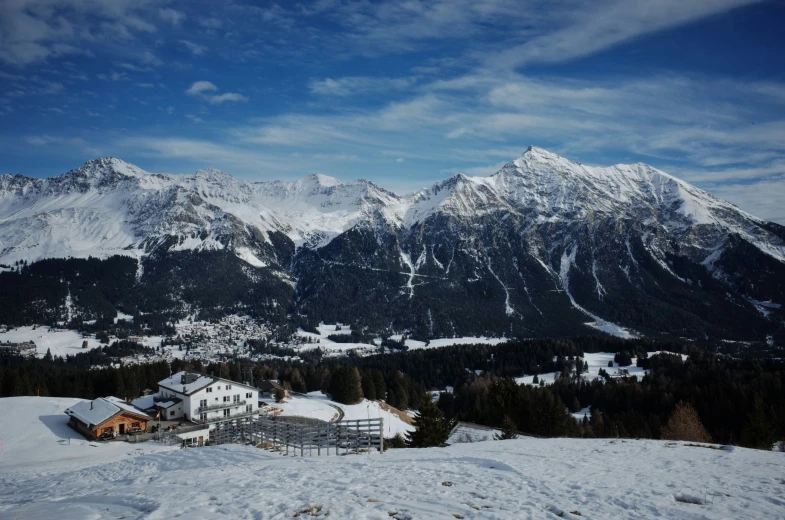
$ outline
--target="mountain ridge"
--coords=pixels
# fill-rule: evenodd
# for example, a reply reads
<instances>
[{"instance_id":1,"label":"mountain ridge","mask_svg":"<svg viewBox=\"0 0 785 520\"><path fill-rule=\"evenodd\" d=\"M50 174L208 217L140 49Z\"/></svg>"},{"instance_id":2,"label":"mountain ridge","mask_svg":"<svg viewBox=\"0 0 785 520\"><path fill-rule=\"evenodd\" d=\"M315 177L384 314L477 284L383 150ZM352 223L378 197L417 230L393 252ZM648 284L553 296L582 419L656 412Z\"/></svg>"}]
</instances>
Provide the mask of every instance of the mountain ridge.
<instances>
[{"instance_id":1,"label":"mountain ridge","mask_svg":"<svg viewBox=\"0 0 785 520\"><path fill-rule=\"evenodd\" d=\"M412 193L400 196L364 179L345 182L316 173L295 181L244 181L211 167L189 175L151 174L115 158L98 158L59 176L45 179L0 175L0 264L59 257L110 257L118 254L136 259L141 273L161 273L162 264L176 270L206 254L211 262L229 263L252 279L260 269L275 287L253 289L275 293L290 315L315 320L358 320L378 330L394 315L393 326L424 336L493 332L513 337L585 332L585 325L618 335L659 334L693 338L708 336L767 341L783 328L782 309L785 298L785 228L757 218L673 176L642 163L604 167L585 166L533 145L493 175L477 178L459 174ZM183 286L199 284L181 273L175 279Z\"/></svg>"}]
</instances>

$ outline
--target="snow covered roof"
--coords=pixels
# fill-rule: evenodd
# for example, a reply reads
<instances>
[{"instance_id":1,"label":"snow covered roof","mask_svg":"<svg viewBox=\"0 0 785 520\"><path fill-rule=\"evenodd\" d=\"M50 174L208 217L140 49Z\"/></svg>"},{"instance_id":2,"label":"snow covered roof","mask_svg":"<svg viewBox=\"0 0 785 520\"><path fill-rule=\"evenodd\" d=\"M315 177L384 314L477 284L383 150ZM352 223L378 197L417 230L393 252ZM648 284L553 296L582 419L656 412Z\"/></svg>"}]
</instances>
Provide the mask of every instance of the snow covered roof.
<instances>
[{"instance_id":1,"label":"snow covered roof","mask_svg":"<svg viewBox=\"0 0 785 520\"><path fill-rule=\"evenodd\" d=\"M119 398L110 396L106 398L98 398L92 401L82 401L65 410L66 415L74 417L85 424L94 426L99 425L118 414L124 412L151 419L148 415L133 406L129 405Z\"/></svg>"},{"instance_id":2,"label":"snow covered roof","mask_svg":"<svg viewBox=\"0 0 785 520\"><path fill-rule=\"evenodd\" d=\"M142 410L148 410L154 408L155 405L154 400L158 394L150 394L152 395L143 396L132 400L132 405Z\"/></svg>"},{"instance_id":3,"label":"snow covered roof","mask_svg":"<svg viewBox=\"0 0 785 520\"><path fill-rule=\"evenodd\" d=\"M189 371L181 371L159 382L159 386L181 394L189 395L207 386L216 380L214 377L201 374Z\"/></svg>"},{"instance_id":4,"label":"snow covered roof","mask_svg":"<svg viewBox=\"0 0 785 520\"><path fill-rule=\"evenodd\" d=\"M176 393L184 395L190 395L206 387L212 383L222 381L234 385L242 386L256 390L256 388L246 384L226 379L200 374L202 373L191 371L181 371L159 382L159 387L163 387Z\"/></svg>"}]
</instances>

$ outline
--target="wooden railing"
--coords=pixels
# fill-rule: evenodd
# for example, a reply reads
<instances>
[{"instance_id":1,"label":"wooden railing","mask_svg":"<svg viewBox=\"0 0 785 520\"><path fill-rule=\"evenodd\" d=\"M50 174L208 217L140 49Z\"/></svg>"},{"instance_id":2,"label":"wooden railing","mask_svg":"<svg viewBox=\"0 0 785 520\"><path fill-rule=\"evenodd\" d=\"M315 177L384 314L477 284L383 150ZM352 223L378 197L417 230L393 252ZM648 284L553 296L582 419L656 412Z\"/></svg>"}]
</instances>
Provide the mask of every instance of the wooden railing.
<instances>
[{"instance_id":1,"label":"wooden railing","mask_svg":"<svg viewBox=\"0 0 785 520\"><path fill-rule=\"evenodd\" d=\"M301 457L305 454L328 455L334 450L335 454L368 452L373 449L383 452L383 418L314 423L306 424L257 417L244 419L231 418L221 421L215 421L215 428L210 435L210 442L214 444L235 443L249 443L289 454L290 448L295 455L298 449Z\"/></svg>"}]
</instances>

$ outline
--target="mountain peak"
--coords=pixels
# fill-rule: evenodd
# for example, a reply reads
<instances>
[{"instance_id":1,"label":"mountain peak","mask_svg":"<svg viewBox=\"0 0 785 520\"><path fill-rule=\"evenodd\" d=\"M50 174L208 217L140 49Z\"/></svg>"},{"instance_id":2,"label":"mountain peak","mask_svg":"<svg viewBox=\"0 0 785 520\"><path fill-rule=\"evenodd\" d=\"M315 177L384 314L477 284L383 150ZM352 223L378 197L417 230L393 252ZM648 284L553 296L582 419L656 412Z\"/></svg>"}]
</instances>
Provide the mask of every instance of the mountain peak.
<instances>
[{"instance_id":1,"label":"mountain peak","mask_svg":"<svg viewBox=\"0 0 785 520\"><path fill-rule=\"evenodd\" d=\"M119 158L111 157L104 157L86 161L81 167L68 173L76 176L94 178L103 177L109 174L118 174L130 177L146 177L148 173L134 165L127 163Z\"/></svg>"},{"instance_id":2,"label":"mountain peak","mask_svg":"<svg viewBox=\"0 0 785 520\"><path fill-rule=\"evenodd\" d=\"M333 177L318 173L312 173L306 177L307 180L315 183L323 187L332 187L342 184L339 180Z\"/></svg>"},{"instance_id":3,"label":"mountain peak","mask_svg":"<svg viewBox=\"0 0 785 520\"><path fill-rule=\"evenodd\" d=\"M537 146L530 145L525 152L521 155L521 159L528 159L542 161L552 161L556 160L567 161L564 157L558 154Z\"/></svg>"}]
</instances>

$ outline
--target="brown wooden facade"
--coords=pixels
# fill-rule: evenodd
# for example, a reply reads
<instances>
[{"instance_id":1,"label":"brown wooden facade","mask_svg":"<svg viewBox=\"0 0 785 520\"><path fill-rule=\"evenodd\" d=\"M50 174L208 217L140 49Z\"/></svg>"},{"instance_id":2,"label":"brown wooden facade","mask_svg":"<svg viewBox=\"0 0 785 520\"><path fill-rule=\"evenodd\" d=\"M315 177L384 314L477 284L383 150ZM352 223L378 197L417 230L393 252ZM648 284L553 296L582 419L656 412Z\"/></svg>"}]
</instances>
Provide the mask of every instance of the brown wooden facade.
<instances>
[{"instance_id":1,"label":"brown wooden facade","mask_svg":"<svg viewBox=\"0 0 785 520\"><path fill-rule=\"evenodd\" d=\"M87 425L78 419L72 416L69 421L69 426L89 439L96 439L105 432L111 432L114 436L126 434L130 429L138 427L146 431L149 418L136 415L130 412L122 411L97 425Z\"/></svg>"}]
</instances>

